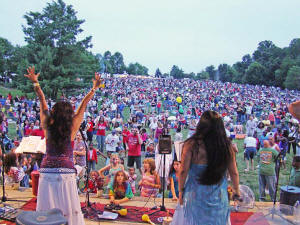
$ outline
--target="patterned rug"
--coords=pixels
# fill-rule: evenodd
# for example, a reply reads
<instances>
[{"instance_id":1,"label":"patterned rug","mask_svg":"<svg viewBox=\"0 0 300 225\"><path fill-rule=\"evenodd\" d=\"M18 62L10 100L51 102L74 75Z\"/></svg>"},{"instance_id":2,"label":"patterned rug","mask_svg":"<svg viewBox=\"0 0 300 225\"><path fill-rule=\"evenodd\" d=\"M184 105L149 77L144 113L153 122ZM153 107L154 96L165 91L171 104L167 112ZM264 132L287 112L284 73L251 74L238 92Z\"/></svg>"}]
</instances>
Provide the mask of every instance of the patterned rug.
<instances>
[{"instance_id":1,"label":"patterned rug","mask_svg":"<svg viewBox=\"0 0 300 225\"><path fill-rule=\"evenodd\" d=\"M159 211L148 208L137 207L131 206L126 206L128 213L125 217L119 216L116 221L133 222L142 222L142 214L148 214L150 218L153 223L158 224L162 224L161 217L164 217L168 214L165 212ZM270 225L265 218L261 217L263 213L244 212L240 212L234 213L234 211L231 215L231 225L242 225L246 224L249 225L253 223L249 223L249 217L253 222L253 218L263 218L254 223L257 225ZM104 210L104 204L99 203L95 203L90 207L88 209L88 214L85 208L85 203L80 203L83 208L83 213L86 214L85 218L96 221L98 221L98 214ZM22 209L26 211L34 211L36 208L36 198L33 198L23 205ZM174 213L174 209L168 209L171 215ZM13 224L15 223L8 222L4 224ZM149 214L153 213L151 216Z\"/></svg>"}]
</instances>

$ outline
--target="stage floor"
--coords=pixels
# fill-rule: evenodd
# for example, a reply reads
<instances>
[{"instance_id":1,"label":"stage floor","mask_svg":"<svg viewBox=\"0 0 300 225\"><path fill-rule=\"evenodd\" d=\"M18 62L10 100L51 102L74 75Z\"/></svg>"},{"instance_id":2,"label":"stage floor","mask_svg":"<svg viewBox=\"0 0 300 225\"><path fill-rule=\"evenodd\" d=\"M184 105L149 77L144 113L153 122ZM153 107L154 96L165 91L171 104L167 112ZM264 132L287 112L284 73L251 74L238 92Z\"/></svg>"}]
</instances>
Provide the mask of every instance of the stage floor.
<instances>
[{"instance_id":1,"label":"stage floor","mask_svg":"<svg viewBox=\"0 0 300 225\"><path fill-rule=\"evenodd\" d=\"M33 197L31 188L25 189L21 191L17 190L6 190L6 195L8 199L18 200L25 201L23 202L7 201L6 203L14 207L20 208L29 200ZM125 206L131 206L152 208L152 207L161 205L161 199L154 199L152 198L148 201L148 198L139 197L135 197L128 202L123 204ZM269 211L269 209L273 207L273 203L269 202L256 202L254 208L249 210L251 212L263 213L265 216ZM275 215L272 220L271 216L265 217L270 225L278 225L291 224L284 221ZM141 224L143 223L126 222L122 222L118 221L114 222L106 221L102 221L101 220L101 225L118 224L124 225L137 224ZM92 195L91 194L90 199L90 203L98 202L104 204L109 203L108 199L98 198ZM176 202L174 202L170 199L165 199L165 204L166 208L174 209L176 206ZM257 220L255 221L250 219L245 225L258 224L263 224L258 222L261 220L256 215ZM86 225L92 225L100 224L99 222L90 221L85 219ZM288 216L284 215L285 218L294 221L294 216ZM80 196L81 202L85 202L85 196ZM2 187L0 193L2 197ZM146 204L147 201L149 202Z\"/></svg>"}]
</instances>

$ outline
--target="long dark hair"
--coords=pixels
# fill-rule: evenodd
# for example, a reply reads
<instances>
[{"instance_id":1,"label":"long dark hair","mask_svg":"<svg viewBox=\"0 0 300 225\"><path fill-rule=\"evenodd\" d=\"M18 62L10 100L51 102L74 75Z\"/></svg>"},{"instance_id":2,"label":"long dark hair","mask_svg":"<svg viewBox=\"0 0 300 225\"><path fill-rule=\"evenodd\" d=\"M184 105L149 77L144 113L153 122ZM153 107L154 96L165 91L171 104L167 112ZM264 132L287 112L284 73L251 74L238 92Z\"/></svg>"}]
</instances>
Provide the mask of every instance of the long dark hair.
<instances>
[{"instance_id":1,"label":"long dark hair","mask_svg":"<svg viewBox=\"0 0 300 225\"><path fill-rule=\"evenodd\" d=\"M113 184L113 190L115 191L117 189L118 185L117 180L117 176L120 174L122 174L124 178L124 180L122 184L124 187L126 191L127 187L127 184L128 186L127 181L128 179L126 174L125 172L121 170L122 171L119 171L115 174Z\"/></svg>"},{"instance_id":2,"label":"long dark hair","mask_svg":"<svg viewBox=\"0 0 300 225\"><path fill-rule=\"evenodd\" d=\"M45 126L49 132L49 140L48 140L55 148L59 150L64 148L67 141L70 140L73 118L74 113L72 105L69 102L65 101L59 101L54 105L45 122Z\"/></svg>"},{"instance_id":3,"label":"long dark hair","mask_svg":"<svg viewBox=\"0 0 300 225\"><path fill-rule=\"evenodd\" d=\"M219 183L224 176L228 168L229 164L232 154L230 144L230 140L227 138L225 130L223 121L219 114L213 111L208 110L203 113L199 122L197 125L196 132L190 138L185 141L185 144L190 142L193 151L198 152L201 140L204 142L207 160L207 168L199 178L199 183L205 185L211 185Z\"/></svg>"},{"instance_id":4,"label":"long dark hair","mask_svg":"<svg viewBox=\"0 0 300 225\"><path fill-rule=\"evenodd\" d=\"M15 153L11 152L7 154L6 154L4 158L4 172L7 173L9 172L11 167L17 167L17 155Z\"/></svg>"},{"instance_id":5,"label":"long dark hair","mask_svg":"<svg viewBox=\"0 0 300 225\"><path fill-rule=\"evenodd\" d=\"M181 161L179 161L176 159L174 159L171 165L169 173L169 177L171 177L173 173L177 173L176 172L174 168L174 163L176 162L181 163Z\"/></svg>"}]
</instances>

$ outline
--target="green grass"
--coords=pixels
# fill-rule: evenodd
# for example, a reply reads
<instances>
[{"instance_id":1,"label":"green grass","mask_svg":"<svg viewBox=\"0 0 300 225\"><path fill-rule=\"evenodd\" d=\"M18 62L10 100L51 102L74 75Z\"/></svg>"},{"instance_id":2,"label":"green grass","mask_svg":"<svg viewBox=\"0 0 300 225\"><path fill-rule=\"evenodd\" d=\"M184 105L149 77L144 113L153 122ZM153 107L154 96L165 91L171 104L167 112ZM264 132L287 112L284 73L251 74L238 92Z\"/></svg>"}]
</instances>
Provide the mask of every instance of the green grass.
<instances>
[{"instance_id":1,"label":"green grass","mask_svg":"<svg viewBox=\"0 0 300 225\"><path fill-rule=\"evenodd\" d=\"M19 97L24 95L27 94L28 97L31 98L33 97L33 93L29 93L25 93L20 90L12 88L8 88L3 86L0 86L0 94L4 96L4 97L8 97L7 96L10 92L11 94L14 98L17 94Z\"/></svg>"},{"instance_id":2,"label":"green grass","mask_svg":"<svg viewBox=\"0 0 300 225\"><path fill-rule=\"evenodd\" d=\"M237 155L237 162L240 180L240 184L243 184L249 186L253 191L257 201L259 198L259 192L258 175L258 171L256 168L253 172L251 169L248 173L244 172L244 169L246 169L246 162L244 161L244 157L243 140L237 140L233 141L238 145L239 152ZM287 169L280 168L279 182L277 195L277 199L279 199L280 189L280 187L288 184L291 169L292 155L288 154L287 153L286 166ZM256 160L254 160L254 165L255 169L258 164ZM267 200L271 201L269 195L267 195Z\"/></svg>"}]
</instances>

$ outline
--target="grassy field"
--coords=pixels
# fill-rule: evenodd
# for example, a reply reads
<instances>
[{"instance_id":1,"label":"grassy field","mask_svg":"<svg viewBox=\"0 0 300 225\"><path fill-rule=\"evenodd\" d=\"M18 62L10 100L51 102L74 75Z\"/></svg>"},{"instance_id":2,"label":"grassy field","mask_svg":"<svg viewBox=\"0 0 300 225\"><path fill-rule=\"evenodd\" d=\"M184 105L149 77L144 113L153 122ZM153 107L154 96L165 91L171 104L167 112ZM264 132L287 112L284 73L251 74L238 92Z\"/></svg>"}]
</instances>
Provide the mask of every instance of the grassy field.
<instances>
[{"instance_id":1,"label":"grassy field","mask_svg":"<svg viewBox=\"0 0 300 225\"><path fill-rule=\"evenodd\" d=\"M31 93L27 93L27 94L23 92L22 91L17 89L9 88L2 86L0 86L0 94L4 96L7 96L9 92L10 94L11 92L11 94L14 98L17 94L19 97L26 94L28 97L29 98L33 98L34 94L33 92Z\"/></svg>"},{"instance_id":2,"label":"grassy field","mask_svg":"<svg viewBox=\"0 0 300 225\"><path fill-rule=\"evenodd\" d=\"M243 184L248 186L252 189L255 194L257 201L259 198L259 191L258 176L258 172L256 168L254 171L250 171L246 173L244 171L245 167L246 169L246 164L244 160L243 140L236 140L233 142L236 142L238 146L239 152L237 155L237 162L240 179L240 184ZM281 168L279 178L279 182L278 189L282 186L287 185L289 181L290 172L291 168L292 156L293 155L287 154L287 158L286 165L287 163L286 169ZM278 192L277 199L279 199L279 195L280 191L279 189ZM268 194L266 199L270 200L270 198ZM257 161L255 161L255 169L257 165Z\"/></svg>"},{"instance_id":3,"label":"grassy field","mask_svg":"<svg viewBox=\"0 0 300 225\"><path fill-rule=\"evenodd\" d=\"M258 173L256 168L254 171L250 171L245 174L244 169L246 168L246 164L244 158L243 140L233 140L237 143L239 151L237 155L237 161L238 169L240 177L240 183L248 186L252 189L255 194L257 201L259 196ZM291 155L287 154L287 169L281 169L279 183L279 187L288 184L291 167L292 157ZM9 129L8 136L13 139L16 135L15 123L9 123ZM10 91L14 95L16 94L21 95L22 93L18 91L11 89L11 90L6 88L0 87L0 94L4 95ZM102 168L105 164L105 158L99 157L97 166L95 167L98 169ZM129 119L129 108L127 107L124 111L125 120ZM188 130L183 130L183 137L187 137ZM141 177L137 171L138 177L138 181L135 183L138 183ZM171 135L173 135L176 133L173 131L171 131ZM269 196L267 194L267 199L270 200ZM278 191L278 200L279 196L280 191ZM125 168L127 163L125 159ZM257 164L255 161L255 168Z\"/></svg>"},{"instance_id":4,"label":"grassy field","mask_svg":"<svg viewBox=\"0 0 300 225\"><path fill-rule=\"evenodd\" d=\"M243 184L248 186L252 189L255 194L257 201L259 196L258 173L257 169L253 170L255 171L244 172L245 167L246 169L246 164L244 160L244 157L243 140L236 140L233 142L236 142L238 146L239 152L237 155L237 162L240 180L240 184ZM288 184L291 166L292 156L288 154L287 155L287 169L281 169L279 183L279 187ZM9 127L9 134L8 134L10 138L14 138L16 135L15 124L10 122ZM98 164L96 166L97 169L103 168L105 164L105 160L103 157L99 156L98 160ZM136 183L138 183L141 178L141 177L137 171L138 178ZM183 131L185 138L187 135L187 130ZM125 158L125 167L127 167L127 161ZM271 201L270 200L269 195L267 195L267 200ZM280 191L278 191L278 198L279 200L279 195ZM255 168L257 164L255 160ZM144 158L143 155L142 158Z\"/></svg>"}]
</instances>

